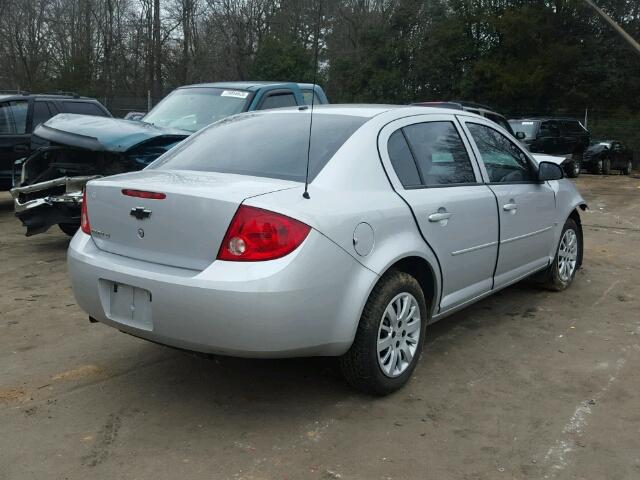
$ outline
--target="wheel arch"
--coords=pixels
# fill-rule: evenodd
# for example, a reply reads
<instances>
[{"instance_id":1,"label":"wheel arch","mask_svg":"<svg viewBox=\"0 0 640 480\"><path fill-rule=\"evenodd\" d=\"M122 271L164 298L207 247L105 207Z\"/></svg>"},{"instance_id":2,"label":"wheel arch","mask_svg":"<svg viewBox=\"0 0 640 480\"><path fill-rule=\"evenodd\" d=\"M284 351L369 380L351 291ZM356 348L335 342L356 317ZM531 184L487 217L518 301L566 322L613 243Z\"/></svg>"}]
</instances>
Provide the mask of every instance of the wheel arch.
<instances>
[{"instance_id":1,"label":"wheel arch","mask_svg":"<svg viewBox=\"0 0 640 480\"><path fill-rule=\"evenodd\" d=\"M436 312L438 302L439 284L436 274L436 271L429 261L423 257L415 255L411 255L396 260L384 270L381 276L391 271L400 271L408 274L414 277L419 283L425 297L430 319Z\"/></svg>"},{"instance_id":2,"label":"wheel arch","mask_svg":"<svg viewBox=\"0 0 640 480\"><path fill-rule=\"evenodd\" d=\"M578 228L578 234L582 247L579 251L577 262L577 266L579 267L582 265L583 257L584 246L583 229L580 215L579 210L585 211L588 208L586 203L580 203L572 210L567 219L572 219L576 224Z\"/></svg>"}]
</instances>

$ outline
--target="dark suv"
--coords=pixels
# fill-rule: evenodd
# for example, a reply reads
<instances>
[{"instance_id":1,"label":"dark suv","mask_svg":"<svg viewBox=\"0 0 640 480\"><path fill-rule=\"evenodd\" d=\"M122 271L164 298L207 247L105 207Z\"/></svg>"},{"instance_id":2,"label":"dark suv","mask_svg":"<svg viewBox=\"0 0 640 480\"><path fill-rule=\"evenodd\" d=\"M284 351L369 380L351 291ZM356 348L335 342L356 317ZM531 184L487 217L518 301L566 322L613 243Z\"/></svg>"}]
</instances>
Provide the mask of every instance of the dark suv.
<instances>
[{"instance_id":1,"label":"dark suv","mask_svg":"<svg viewBox=\"0 0 640 480\"><path fill-rule=\"evenodd\" d=\"M36 126L59 113L75 113L110 117L111 115L107 109L95 99L82 97L75 94L31 94L24 92L0 92L0 191L11 189L14 161L20 158L25 157L31 152L31 133Z\"/></svg>"},{"instance_id":2,"label":"dark suv","mask_svg":"<svg viewBox=\"0 0 640 480\"><path fill-rule=\"evenodd\" d=\"M579 175L583 156L590 143L590 133L578 120L569 118L532 117L530 118L510 119L509 122L517 137L528 147L531 152L563 156L568 157L563 166L568 176L575 177Z\"/></svg>"}]
</instances>

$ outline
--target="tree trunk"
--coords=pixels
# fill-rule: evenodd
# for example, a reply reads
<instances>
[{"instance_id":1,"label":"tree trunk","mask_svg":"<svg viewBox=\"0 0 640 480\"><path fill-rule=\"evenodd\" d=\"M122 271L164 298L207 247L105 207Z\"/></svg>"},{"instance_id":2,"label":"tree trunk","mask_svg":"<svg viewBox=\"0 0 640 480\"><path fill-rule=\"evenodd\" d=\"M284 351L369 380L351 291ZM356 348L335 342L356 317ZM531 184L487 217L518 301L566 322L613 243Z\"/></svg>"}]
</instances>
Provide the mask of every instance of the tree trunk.
<instances>
[{"instance_id":1,"label":"tree trunk","mask_svg":"<svg viewBox=\"0 0 640 480\"><path fill-rule=\"evenodd\" d=\"M162 58L160 22L160 0L154 0L153 17L153 54L154 60L153 83L153 91L154 103L160 100L163 94L162 79Z\"/></svg>"}]
</instances>

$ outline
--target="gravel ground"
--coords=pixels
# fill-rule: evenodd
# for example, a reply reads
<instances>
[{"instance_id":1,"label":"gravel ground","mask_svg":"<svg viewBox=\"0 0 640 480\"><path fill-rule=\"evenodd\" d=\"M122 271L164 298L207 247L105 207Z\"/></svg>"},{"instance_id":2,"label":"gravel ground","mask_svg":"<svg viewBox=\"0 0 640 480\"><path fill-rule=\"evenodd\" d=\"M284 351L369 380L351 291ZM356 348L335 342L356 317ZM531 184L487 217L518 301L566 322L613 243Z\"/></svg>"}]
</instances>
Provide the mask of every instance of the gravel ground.
<instances>
[{"instance_id":1,"label":"gravel ground","mask_svg":"<svg viewBox=\"0 0 640 480\"><path fill-rule=\"evenodd\" d=\"M555 294L524 284L515 285L431 327L425 351L411 383L403 390L384 399L373 399L351 391L341 379L331 358L266 361L199 357L136 339L101 324L90 324L74 302L66 273L65 254L69 239L57 230L27 239L13 214L9 195L0 192L0 479L6 479L350 479L640 479L640 202L640 177L582 175L576 182L592 209L582 215L585 226L585 263L570 290Z\"/></svg>"}]
</instances>

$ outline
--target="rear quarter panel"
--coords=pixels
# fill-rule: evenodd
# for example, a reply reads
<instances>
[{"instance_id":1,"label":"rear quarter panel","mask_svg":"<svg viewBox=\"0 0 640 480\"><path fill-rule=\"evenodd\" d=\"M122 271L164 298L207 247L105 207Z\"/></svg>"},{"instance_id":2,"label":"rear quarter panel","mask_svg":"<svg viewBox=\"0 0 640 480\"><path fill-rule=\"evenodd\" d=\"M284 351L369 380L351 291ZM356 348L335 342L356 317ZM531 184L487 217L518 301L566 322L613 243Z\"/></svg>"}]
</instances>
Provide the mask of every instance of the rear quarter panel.
<instances>
[{"instance_id":1,"label":"rear quarter panel","mask_svg":"<svg viewBox=\"0 0 640 480\"><path fill-rule=\"evenodd\" d=\"M343 146L309 186L310 199L302 198L303 187L268 194L246 200L246 204L275 211L303 221L333 241L369 270L381 275L397 261L410 256L421 257L431 265L436 277L436 291L440 292L441 277L437 260L421 236L409 207L392 188L382 166L377 149L377 135L382 123L373 119L354 134ZM354 248L354 231L361 222L370 224L374 232L374 249L366 256L359 255ZM430 302L434 306L439 305L439 297ZM375 282L370 285L369 291L374 288ZM367 299L362 298L362 308Z\"/></svg>"}]
</instances>

